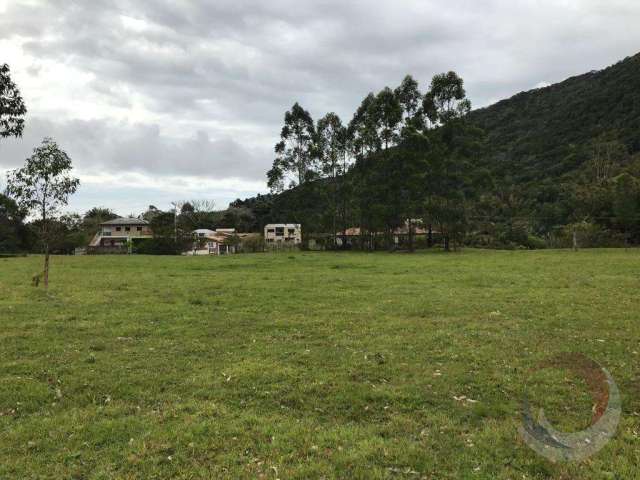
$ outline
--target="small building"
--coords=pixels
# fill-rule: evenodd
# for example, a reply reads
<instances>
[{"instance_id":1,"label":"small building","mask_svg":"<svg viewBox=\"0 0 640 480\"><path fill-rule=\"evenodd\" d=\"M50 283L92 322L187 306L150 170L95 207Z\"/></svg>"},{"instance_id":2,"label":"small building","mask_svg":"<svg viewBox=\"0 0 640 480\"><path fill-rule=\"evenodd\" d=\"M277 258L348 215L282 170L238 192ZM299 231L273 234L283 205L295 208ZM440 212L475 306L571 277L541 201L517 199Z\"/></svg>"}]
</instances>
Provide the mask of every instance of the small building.
<instances>
[{"instance_id":1,"label":"small building","mask_svg":"<svg viewBox=\"0 0 640 480\"><path fill-rule=\"evenodd\" d=\"M100 229L95 235L89 245L88 251L99 253L129 253L132 245L135 241L148 238L152 238L153 234L147 221L139 218L117 218L100 224Z\"/></svg>"},{"instance_id":2,"label":"small building","mask_svg":"<svg viewBox=\"0 0 640 480\"><path fill-rule=\"evenodd\" d=\"M216 230L204 229L198 229L193 231L194 238L193 249L187 254L192 255L220 255L233 254L237 252L236 240L244 234L237 234L234 228L221 228Z\"/></svg>"},{"instance_id":3,"label":"small building","mask_svg":"<svg viewBox=\"0 0 640 480\"><path fill-rule=\"evenodd\" d=\"M264 236L266 244L275 244L280 243L294 245L298 245L302 243L301 224L267 224L264 229Z\"/></svg>"},{"instance_id":4,"label":"small building","mask_svg":"<svg viewBox=\"0 0 640 480\"><path fill-rule=\"evenodd\" d=\"M396 247L401 248L407 246L411 237L413 241L421 241L425 243L433 240L434 234L440 234L429 228L425 228L424 224L422 219L406 219L404 224L396 228L391 232L374 232L364 231L359 227L351 227L336 234L336 246L343 248L360 247L367 246L372 249L378 239L384 239L390 237Z\"/></svg>"}]
</instances>

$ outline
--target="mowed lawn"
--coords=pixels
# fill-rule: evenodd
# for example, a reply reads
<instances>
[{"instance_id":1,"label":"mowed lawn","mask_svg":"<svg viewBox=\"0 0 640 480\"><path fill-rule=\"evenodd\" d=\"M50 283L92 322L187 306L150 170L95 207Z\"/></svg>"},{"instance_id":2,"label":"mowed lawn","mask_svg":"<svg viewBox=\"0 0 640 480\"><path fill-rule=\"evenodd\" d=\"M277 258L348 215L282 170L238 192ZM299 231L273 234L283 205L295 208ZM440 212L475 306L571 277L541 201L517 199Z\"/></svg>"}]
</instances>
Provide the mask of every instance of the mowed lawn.
<instances>
[{"instance_id":1,"label":"mowed lawn","mask_svg":"<svg viewBox=\"0 0 640 480\"><path fill-rule=\"evenodd\" d=\"M274 478L637 479L640 468L640 250L506 252L469 250L453 254L323 253L262 254L215 257L86 256L53 258L50 293L30 285L31 276L40 270L41 257L0 259L0 479ZM566 351L583 353L611 371L622 395L623 412L616 436L599 454L580 464L552 464L529 449L518 434L524 391L558 428L571 432L590 425L593 403L583 380L568 371L535 370L543 361Z\"/></svg>"}]
</instances>

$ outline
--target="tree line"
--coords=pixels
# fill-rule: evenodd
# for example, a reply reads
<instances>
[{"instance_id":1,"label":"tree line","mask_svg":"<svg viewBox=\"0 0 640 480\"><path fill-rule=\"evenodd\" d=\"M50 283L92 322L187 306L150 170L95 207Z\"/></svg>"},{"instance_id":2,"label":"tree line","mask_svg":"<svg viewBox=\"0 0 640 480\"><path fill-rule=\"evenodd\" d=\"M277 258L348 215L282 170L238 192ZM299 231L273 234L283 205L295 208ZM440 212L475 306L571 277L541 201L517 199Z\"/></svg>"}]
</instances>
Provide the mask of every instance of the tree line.
<instances>
[{"instance_id":1,"label":"tree line","mask_svg":"<svg viewBox=\"0 0 640 480\"><path fill-rule=\"evenodd\" d=\"M394 230L408 223L409 249L413 248L412 233L418 220L424 221L430 230L437 229L445 249L460 243L466 230L469 207L474 198L473 185L480 181L483 173L468 167L483 152L484 134L466 120L472 106L465 93L463 80L454 71L434 76L426 92L421 92L417 81L408 74L395 89L386 87L376 94L370 93L363 99L349 123L344 124L337 114L331 112L314 122L310 114L297 103L285 115L280 140L275 147L276 157L267 175L269 186L274 194L271 212L273 217L288 217L290 221L301 221L308 232L330 232L334 243L348 227L359 227L362 239L367 238L367 247L373 247L372 238L377 237L390 244Z\"/></svg>"},{"instance_id":2,"label":"tree line","mask_svg":"<svg viewBox=\"0 0 640 480\"><path fill-rule=\"evenodd\" d=\"M298 221L309 235L330 232L333 240L349 227L357 227L364 238L378 237L377 246L392 247L390 232L412 219L422 220L427 229L437 231L437 240L448 250L450 242L484 247L509 248L570 247L574 230L585 246L617 246L640 243L640 54L600 72L586 74L546 88L523 93L486 108L471 111L462 80L453 72L435 76L424 94L410 75L396 88L367 94L347 125L333 112L314 122L309 113L297 103L286 113L280 139L275 148L276 158L267 176L272 193L233 203L253 210L260 223L279 221Z\"/></svg>"}]
</instances>

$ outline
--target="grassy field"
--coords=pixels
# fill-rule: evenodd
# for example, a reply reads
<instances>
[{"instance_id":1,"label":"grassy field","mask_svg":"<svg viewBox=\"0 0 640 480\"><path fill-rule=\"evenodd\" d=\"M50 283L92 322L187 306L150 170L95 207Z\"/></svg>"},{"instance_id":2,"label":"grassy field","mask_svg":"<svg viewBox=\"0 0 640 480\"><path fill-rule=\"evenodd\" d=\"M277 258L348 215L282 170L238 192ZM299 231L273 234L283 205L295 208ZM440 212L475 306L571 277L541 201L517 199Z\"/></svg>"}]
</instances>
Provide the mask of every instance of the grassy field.
<instances>
[{"instance_id":1,"label":"grassy field","mask_svg":"<svg viewBox=\"0 0 640 480\"><path fill-rule=\"evenodd\" d=\"M640 388L638 372L640 329L640 250L502 252L469 250L463 253L373 254L308 253L222 257L54 257L50 293L30 286L30 277L40 269L39 257L0 259L0 479L270 478L637 479L640 466ZM529 449L518 435L524 390L536 407L543 407L556 428L573 431L589 426L593 405L584 381L568 371L536 368L540 362L564 352L581 352L610 370L622 393L623 412L616 436L599 454L579 464L552 464Z\"/></svg>"}]
</instances>

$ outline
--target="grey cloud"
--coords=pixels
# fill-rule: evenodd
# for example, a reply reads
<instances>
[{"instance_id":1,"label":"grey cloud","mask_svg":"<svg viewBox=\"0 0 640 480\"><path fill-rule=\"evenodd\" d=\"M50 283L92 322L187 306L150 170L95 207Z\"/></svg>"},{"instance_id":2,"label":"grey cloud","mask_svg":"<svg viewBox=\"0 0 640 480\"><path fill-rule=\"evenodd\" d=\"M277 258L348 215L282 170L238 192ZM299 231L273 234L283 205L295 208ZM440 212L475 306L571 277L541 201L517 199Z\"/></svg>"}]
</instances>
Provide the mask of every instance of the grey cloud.
<instances>
[{"instance_id":1,"label":"grey cloud","mask_svg":"<svg viewBox=\"0 0 640 480\"><path fill-rule=\"evenodd\" d=\"M149 175L164 176L193 176L218 179L237 178L253 181L263 179L264 167L262 159L270 155L269 151L252 150L242 146L230 137L210 138L207 133L200 131L187 138L174 138L162 133L158 125L128 124L112 124L103 120L56 122L32 117L28 122L23 138L4 140L0 145L0 169L8 169L20 166L45 136L52 136L71 157L76 167L86 174L97 173L120 174L126 172L137 172Z\"/></svg>"}]
</instances>

